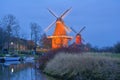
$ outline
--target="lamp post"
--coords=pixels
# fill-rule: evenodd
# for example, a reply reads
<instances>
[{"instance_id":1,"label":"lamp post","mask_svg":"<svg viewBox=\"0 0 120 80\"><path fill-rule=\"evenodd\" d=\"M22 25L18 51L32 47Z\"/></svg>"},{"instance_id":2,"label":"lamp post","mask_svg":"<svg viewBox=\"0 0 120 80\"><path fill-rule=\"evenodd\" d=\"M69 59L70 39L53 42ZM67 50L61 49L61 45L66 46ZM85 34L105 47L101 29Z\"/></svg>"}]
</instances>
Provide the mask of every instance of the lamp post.
<instances>
[{"instance_id":1,"label":"lamp post","mask_svg":"<svg viewBox=\"0 0 120 80\"><path fill-rule=\"evenodd\" d=\"M13 42L11 42L11 45L13 45Z\"/></svg>"},{"instance_id":2,"label":"lamp post","mask_svg":"<svg viewBox=\"0 0 120 80\"><path fill-rule=\"evenodd\" d=\"M11 44L11 47L14 52L14 43L13 42L9 43Z\"/></svg>"}]
</instances>

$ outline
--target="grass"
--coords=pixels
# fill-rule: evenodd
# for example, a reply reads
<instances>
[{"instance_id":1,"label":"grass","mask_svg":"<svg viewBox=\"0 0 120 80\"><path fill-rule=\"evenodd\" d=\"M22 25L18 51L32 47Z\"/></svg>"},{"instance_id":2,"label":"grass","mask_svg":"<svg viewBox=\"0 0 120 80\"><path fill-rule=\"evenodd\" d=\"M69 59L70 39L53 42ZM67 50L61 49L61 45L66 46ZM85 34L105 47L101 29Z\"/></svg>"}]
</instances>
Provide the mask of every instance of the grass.
<instances>
[{"instance_id":1,"label":"grass","mask_svg":"<svg viewBox=\"0 0 120 80\"><path fill-rule=\"evenodd\" d=\"M44 72L48 74L49 75L56 77L62 78L64 80L72 80L70 79L75 80L119 80L120 78L120 55L118 54L102 53L89 53L75 54L59 53L61 54L57 54L53 59L48 62L44 70Z\"/></svg>"},{"instance_id":2,"label":"grass","mask_svg":"<svg viewBox=\"0 0 120 80\"><path fill-rule=\"evenodd\" d=\"M89 52L83 55L89 56L87 55L92 56L105 57L106 57L109 58L107 57L112 58L120 58L120 54L112 53L103 53L105 52L101 53L91 53Z\"/></svg>"}]
</instances>

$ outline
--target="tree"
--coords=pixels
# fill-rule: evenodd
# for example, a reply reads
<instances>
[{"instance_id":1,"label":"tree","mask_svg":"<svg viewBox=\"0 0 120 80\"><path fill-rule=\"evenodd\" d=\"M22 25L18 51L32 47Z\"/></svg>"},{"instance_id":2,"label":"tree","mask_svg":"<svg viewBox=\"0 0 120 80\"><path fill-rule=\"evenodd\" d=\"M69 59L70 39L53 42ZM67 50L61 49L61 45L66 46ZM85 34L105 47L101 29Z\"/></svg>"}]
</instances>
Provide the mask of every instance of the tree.
<instances>
[{"instance_id":1,"label":"tree","mask_svg":"<svg viewBox=\"0 0 120 80\"><path fill-rule=\"evenodd\" d=\"M13 35L13 28L18 26L17 20L16 20L15 16L14 16L10 14L5 16L4 16L1 22L1 25L4 30L7 34L6 38L5 38L7 41L8 47L8 51L9 49L10 40Z\"/></svg>"},{"instance_id":2,"label":"tree","mask_svg":"<svg viewBox=\"0 0 120 80\"><path fill-rule=\"evenodd\" d=\"M41 36L40 43L41 44L43 48L51 48L52 43L51 39L48 39L46 34L45 33Z\"/></svg>"},{"instance_id":3,"label":"tree","mask_svg":"<svg viewBox=\"0 0 120 80\"><path fill-rule=\"evenodd\" d=\"M16 24L13 28L13 35L16 39L16 46L17 44L16 49L19 50L20 50L20 28L19 24Z\"/></svg>"},{"instance_id":4,"label":"tree","mask_svg":"<svg viewBox=\"0 0 120 80\"><path fill-rule=\"evenodd\" d=\"M103 47L98 49L100 50L98 51L103 52L114 52L114 48L112 47Z\"/></svg>"},{"instance_id":5,"label":"tree","mask_svg":"<svg viewBox=\"0 0 120 80\"><path fill-rule=\"evenodd\" d=\"M114 45L114 50L116 53L120 53L120 42L118 42L118 43Z\"/></svg>"},{"instance_id":6,"label":"tree","mask_svg":"<svg viewBox=\"0 0 120 80\"><path fill-rule=\"evenodd\" d=\"M13 36L17 38L20 38L20 27L17 23L17 25L13 27Z\"/></svg>"},{"instance_id":7,"label":"tree","mask_svg":"<svg viewBox=\"0 0 120 80\"><path fill-rule=\"evenodd\" d=\"M85 47L86 45L86 51L93 51L92 46L90 43L86 43Z\"/></svg>"},{"instance_id":8,"label":"tree","mask_svg":"<svg viewBox=\"0 0 120 80\"><path fill-rule=\"evenodd\" d=\"M34 47L35 52L36 54L36 49L37 45L39 42L41 34L41 27L36 23L32 23L30 24L31 34L31 40L33 40L35 44Z\"/></svg>"},{"instance_id":9,"label":"tree","mask_svg":"<svg viewBox=\"0 0 120 80\"><path fill-rule=\"evenodd\" d=\"M4 31L3 30L0 26L0 50L2 50L6 41L8 40L5 39L7 35L8 34Z\"/></svg>"}]
</instances>

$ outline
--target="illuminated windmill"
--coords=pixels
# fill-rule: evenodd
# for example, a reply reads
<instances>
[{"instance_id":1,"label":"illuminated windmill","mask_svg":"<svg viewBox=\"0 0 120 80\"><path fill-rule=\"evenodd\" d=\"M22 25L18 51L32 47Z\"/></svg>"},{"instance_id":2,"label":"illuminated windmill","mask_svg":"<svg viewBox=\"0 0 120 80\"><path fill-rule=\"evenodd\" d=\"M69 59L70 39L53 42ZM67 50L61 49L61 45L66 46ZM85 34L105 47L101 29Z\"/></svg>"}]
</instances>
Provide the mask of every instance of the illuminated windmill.
<instances>
[{"instance_id":1,"label":"illuminated windmill","mask_svg":"<svg viewBox=\"0 0 120 80\"><path fill-rule=\"evenodd\" d=\"M86 28L84 27L78 32L77 32L71 27L72 30L75 34L76 32L75 40L75 44L80 45L82 44L82 39L84 42L84 39L82 38L80 33Z\"/></svg>"},{"instance_id":2,"label":"illuminated windmill","mask_svg":"<svg viewBox=\"0 0 120 80\"><path fill-rule=\"evenodd\" d=\"M70 13L68 12L72 9L71 8L67 10L59 17L57 15L56 16L54 12L49 9L48 9L51 14L57 18L54 22L53 20L53 23L48 26L45 30L46 31L48 31L51 27L55 25L55 29L52 36L49 36L47 37L52 39L52 48L54 49L64 47L68 47L68 41L72 39L72 37L68 36L67 37L67 32L70 32L71 30L71 29L67 27L64 23L63 19L66 15L68 13Z\"/></svg>"}]
</instances>

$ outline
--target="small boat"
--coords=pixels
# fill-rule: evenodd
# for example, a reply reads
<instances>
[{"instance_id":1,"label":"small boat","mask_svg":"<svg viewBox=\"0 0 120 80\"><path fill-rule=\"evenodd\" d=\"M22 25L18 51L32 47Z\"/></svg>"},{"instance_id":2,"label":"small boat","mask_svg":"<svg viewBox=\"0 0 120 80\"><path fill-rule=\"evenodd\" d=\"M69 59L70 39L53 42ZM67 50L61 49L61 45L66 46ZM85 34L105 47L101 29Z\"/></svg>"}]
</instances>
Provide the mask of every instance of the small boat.
<instances>
[{"instance_id":1,"label":"small boat","mask_svg":"<svg viewBox=\"0 0 120 80\"><path fill-rule=\"evenodd\" d=\"M6 61L19 61L20 59L20 57L4 57L3 59Z\"/></svg>"},{"instance_id":2,"label":"small boat","mask_svg":"<svg viewBox=\"0 0 120 80\"><path fill-rule=\"evenodd\" d=\"M11 61L20 61L22 59L18 56L13 56L7 55L4 57L0 57L0 62Z\"/></svg>"},{"instance_id":3,"label":"small boat","mask_svg":"<svg viewBox=\"0 0 120 80\"><path fill-rule=\"evenodd\" d=\"M7 61L3 63L5 66L13 65L14 64L15 65L20 64L20 61Z\"/></svg>"},{"instance_id":4,"label":"small boat","mask_svg":"<svg viewBox=\"0 0 120 80\"><path fill-rule=\"evenodd\" d=\"M34 61L34 57L27 57L23 59L25 60L23 61Z\"/></svg>"}]
</instances>

